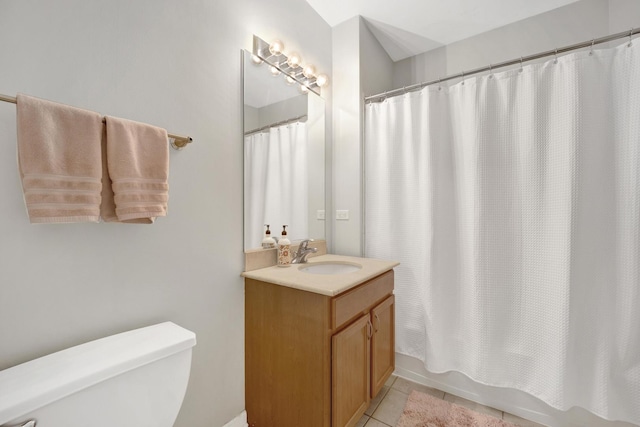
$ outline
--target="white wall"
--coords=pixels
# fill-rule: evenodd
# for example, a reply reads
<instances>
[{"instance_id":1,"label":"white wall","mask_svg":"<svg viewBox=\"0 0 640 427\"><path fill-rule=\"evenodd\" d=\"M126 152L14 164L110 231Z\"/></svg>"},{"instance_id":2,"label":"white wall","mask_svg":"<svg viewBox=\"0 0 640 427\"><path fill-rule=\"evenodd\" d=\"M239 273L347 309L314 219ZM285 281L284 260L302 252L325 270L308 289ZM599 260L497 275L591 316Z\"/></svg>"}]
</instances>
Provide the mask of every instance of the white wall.
<instances>
[{"instance_id":1,"label":"white wall","mask_svg":"<svg viewBox=\"0 0 640 427\"><path fill-rule=\"evenodd\" d=\"M362 235L363 231L362 212L362 167L361 156L362 146L363 94L392 89L392 81L393 63L360 17L355 17L333 28L333 50L334 76L333 105L334 123L332 168L333 166L333 210L349 210L349 220L333 220L332 253L357 256L362 256Z\"/></svg>"},{"instance_id":2,"label":"white wall","mask_svg":"<svg viewBox=\"0 0 640 427\"><path fill-rule=\"evenodd\" d=\"M26 216L16 164L15 105L0 102L0 138L3 151L0 163L0 370L58 350L104 336L168 319L198 334L188 391L176 426L220 427L244 410L243 296L242 187L242 117L240 49L251 49L253 33L268 41L278 37L326 73L331 71L331 30L303 0L238 0L226 2L199 0L60 0L55 2L31 0L0 0L0 93L13 96L21 92L101 112L166 127L170 132L191 135L195 142L184 151L171 151L169 216L150 226L102 224L30 225Z\"/></svg>"},{"instance_id":3,"label":"white wall","mask_svg":"<svg viewBox=\"0 0 640 427\"><path fill-rule=\"evenodd\" d=\"M355 17L332 28L333 60L333 138L332 157L333 179L332 194L333 210L328 218L334 218L335 210L349 210L351 219L347 221L333 220L333 234L330 240L330 253L360 256L360 241L361 237L359 216L360 208L360 141L361 137L360 120L360 82L359 37L360 17Z\"/></svg>"}]
</instances>

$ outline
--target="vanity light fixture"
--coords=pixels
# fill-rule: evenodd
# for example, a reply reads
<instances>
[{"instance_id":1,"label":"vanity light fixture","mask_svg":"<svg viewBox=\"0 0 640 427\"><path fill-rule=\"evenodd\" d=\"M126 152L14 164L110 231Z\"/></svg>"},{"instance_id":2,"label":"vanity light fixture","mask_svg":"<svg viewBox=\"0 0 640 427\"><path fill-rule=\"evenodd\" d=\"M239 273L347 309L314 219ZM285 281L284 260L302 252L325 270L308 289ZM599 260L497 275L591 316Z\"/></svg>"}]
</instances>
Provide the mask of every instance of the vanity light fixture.
<instances>
[{"instance_id":1,"label":"vanity light fixture","mask_svg":"<svg viewBox=\"0 0 640 427\"><path fill-rule=\"evenodd\" d=\"M326 74L322 73L323 74L319 74L316 78L316 83L319 87L323 87L327 85L328 83L328 77Z\"/></svg>"},{"instance_id":2,"label":"vanity light fixture","mask_svg":"<svg viewBox=\"0 0 640 427\"><path fill-rule=\"evenodd\" d=\"M283 42L279 40L275 40L270 44L254 35L253 61L257 66L264 62L270 66L270 71L275 77L282 73L285 77L287 84L293 84L297 82L300 86L300 90L304 93L310 90L319 95L319 88L327 86L329 81L327 74L322 73L318 75L314 65L310 64L303 65L302 57L296 52L292 52L287 55L283 52L285 48Z\"/></svg>"},{"instance_id":3,"label":"vanity light fixture","mask_svg":"<svg viewBox=\"0 0 640 427\"><path fill-rule=\"evenodd\" d=\"M294 52L290 54L288 58L287 63L290 67L294 69L299 67L300 66L302 62L302 58L300 56L297 52Z\"/></svg>"},{"instance_id":4,"label":"vanity light fixture","mask_svg":"<svg viewBox=\"0 0 640 427\"><path fill-rule=\"evenodd\" d=\"M311 64L307 64L303 69L303 74L307 79L311 79L315 77L316 71L315 66Z\"/></svg>"},{"instance_id":5,"label":"vanity light fixture","mask_svg":"<svg viewBox=\"0 0 640 427\"><path fill-rule=\"evenodd\" d=\"M283 52L284 48L284 44L279 40L274 40L269 46L269 51L272 55L277 56L281 55Z\"/></svg>"}]
</instances>

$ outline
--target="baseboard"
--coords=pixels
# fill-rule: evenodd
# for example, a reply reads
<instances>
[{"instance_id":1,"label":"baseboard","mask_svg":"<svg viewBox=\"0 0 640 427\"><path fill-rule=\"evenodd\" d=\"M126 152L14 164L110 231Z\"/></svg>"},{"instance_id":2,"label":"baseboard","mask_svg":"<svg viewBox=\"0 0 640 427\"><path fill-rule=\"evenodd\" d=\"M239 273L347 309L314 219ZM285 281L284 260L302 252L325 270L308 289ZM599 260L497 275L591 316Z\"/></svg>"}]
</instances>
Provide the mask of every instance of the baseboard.
<instances>
[{"instance_id":1,"label":"baseboard","mask_svg":"<svg viewBox=\"0 0 640 427\"><path fill-rule=\"evenodd\" d=\"M246 411L243 411L242 413L228 423L223 426L224 427L248 427L247 419L247 415Z\"/></svg>"}]
</instances>

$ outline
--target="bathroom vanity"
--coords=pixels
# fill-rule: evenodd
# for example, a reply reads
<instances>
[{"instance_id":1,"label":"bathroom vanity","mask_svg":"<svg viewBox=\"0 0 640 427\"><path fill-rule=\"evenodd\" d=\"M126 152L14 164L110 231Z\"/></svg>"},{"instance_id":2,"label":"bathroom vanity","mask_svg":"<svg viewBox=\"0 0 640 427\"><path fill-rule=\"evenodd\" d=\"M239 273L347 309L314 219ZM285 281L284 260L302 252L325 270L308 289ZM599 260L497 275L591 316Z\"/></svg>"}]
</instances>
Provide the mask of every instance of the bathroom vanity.
<instances>
[{"instance_id":1,"label":"bathroom vanity","mask_svg":"<svg viewBox=\"0 0 640 427\"><path fill-rule=\"evenodd\" d=\"M243 273L245 280L245 346L246 408L250 427L350 427L355 425L394 369L394 282L393 269L398 262L332 255L323 255L311 259L309 263L284 268L270 267Z\"/></svg>"}]
</instances>

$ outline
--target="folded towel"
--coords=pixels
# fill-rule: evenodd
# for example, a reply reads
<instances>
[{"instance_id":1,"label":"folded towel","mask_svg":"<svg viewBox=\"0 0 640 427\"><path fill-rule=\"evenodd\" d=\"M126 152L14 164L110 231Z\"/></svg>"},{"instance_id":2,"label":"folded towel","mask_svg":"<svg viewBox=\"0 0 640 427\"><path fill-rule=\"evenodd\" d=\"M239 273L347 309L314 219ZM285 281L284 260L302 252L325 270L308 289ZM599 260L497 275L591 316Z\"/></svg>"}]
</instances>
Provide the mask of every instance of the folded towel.
<instances>
[{"instance_id":1,"label":"folded towel","mask_svg":"<svg viewBox=\"0 0 640 427\"><path fill-rule=\"evenodd\" d=\"M165 216L167 212L169 159L167 131L147 124L106 116L106 156L109 176L112 189L106 188L102 194L103 198L102 217L107 222L118 221L122 222L151 223L159 216Z\"/></svg>"},{"instance_id":2,"label":"folded towel","mask_svg":"<svg viewBox=\"0 0 640 427\"><path fill-rule=\"evenodd\" d=\"M28 215L31 223L98 222L100 213L102 167L101 162L101 135L103 126L101 114L24 95L17 94L17 120L18 160Z\"/></svg>"}]
</instances>

